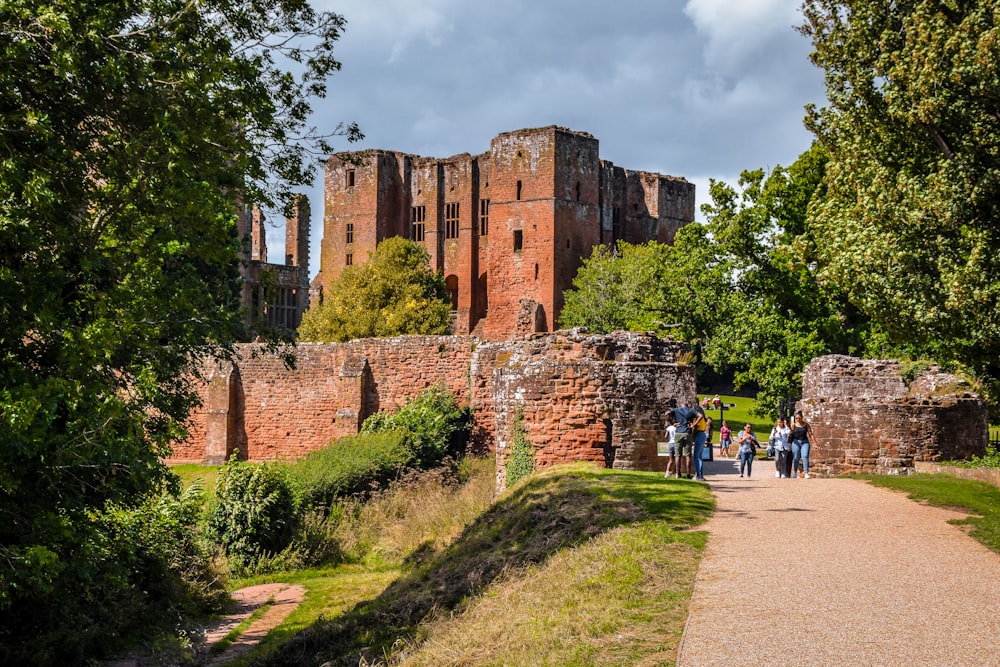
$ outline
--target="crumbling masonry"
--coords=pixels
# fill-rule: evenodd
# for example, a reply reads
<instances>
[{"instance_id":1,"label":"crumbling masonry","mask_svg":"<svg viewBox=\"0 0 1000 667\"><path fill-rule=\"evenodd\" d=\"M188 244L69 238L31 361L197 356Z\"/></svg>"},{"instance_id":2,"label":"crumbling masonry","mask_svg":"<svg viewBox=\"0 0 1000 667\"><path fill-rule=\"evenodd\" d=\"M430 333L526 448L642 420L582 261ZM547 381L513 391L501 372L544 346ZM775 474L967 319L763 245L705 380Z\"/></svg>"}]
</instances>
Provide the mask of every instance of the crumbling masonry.
<instances>
[{"instance_id":1,"label":"crumbling masonry","mask_svg":"<svg viewBox=\"0 0 1000 667\"><path fill-rule=\"evenodd\" d=\"M492 343L465 336L420 336L357 340L342 344L300 343L294 369L286 366L278 355L264 353L260 346L244 345L238 363L213 368L203 389L203 408L192 417L190 438L175 448L174 460L222 462L236 451L249 460L295 459L324 446L333 438L357 433L364 418L383 408L391 409L431 386L439 383L473 408L473 446L481 451L497 451L501 488L512 423L519 415L536 450L536 462L542 467L561 462L585 460L624 469L662 470L666 460L656 457L656 441L662 438L666 410L695 398L695 368L677 361L682 344L639 333L589 335L579 329Z\"/></svg>"}]
</instances>

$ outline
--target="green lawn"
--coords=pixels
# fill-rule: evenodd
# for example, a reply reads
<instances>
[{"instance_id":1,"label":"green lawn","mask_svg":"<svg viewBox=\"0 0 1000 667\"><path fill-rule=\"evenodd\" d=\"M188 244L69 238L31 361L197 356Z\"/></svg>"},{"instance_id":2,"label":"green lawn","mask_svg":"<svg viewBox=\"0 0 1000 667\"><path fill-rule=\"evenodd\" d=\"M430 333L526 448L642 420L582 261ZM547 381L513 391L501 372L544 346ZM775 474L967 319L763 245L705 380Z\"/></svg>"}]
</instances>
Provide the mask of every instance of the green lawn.
<instances>
[{"instance_id":1,"label":"green lawn","mask_svg":"<svg viewBox=\"0 0 1000 667\"><path fill-rule=\"evenodd\" d=\"M420 549L397 566L371 571L363 564L335 570L298 572L288 578L306 586L308 604L296 612L253 653L254 664L277 666L307 663L422 665L452 664L475 665L497 664L494 653L482 651L483 646L502 646L506 664L598 665L672 664L684 625L696 573L707 535L694 529L710 515L715 503L706 484L662 478L662 474L601 469L587 464L565 464L529 476L467 525L456 540L440 549Z\"/></svg>"},{"instance_id":2,"label":"green lawn","mask_svg":"<svg viewBox=\"0 0 1000 667\"><path fill-rule=\"evenodd\" d=\"M1000 488L984 482L964 479L945 474L917 474L913 475L866 475L856 476L875 485L907 493L911 499L923 501L935 506L958 508L972 514L968 518L953 522L959 524L968 524L974 527L970 535L1000 554Z\"/></svg>"},{"instance_id":3,"label":"green lawn","mask_svg":"<svg viewBox=\"0 0 1000 667\"><path fill-rule=\"evenodd\" d=\"M202 487L207 494L212 495L214 492L217 479L222 466L214 465L186 464L170 466L170 471L180 479L182 489L186 488L192 484L195 480L200 480Z\"/></svg>"},{"instance_id":4,"label":"green lawn","mask_svg":"<svg viewBox=\"0 0 1000 667\"><path fill-rule=\"evenodd\" d=\"M773 421L762 420L758 417L751 417L750 412L756 403L755 399L736 396L719 396L724 405L734 405L734 407L721 410L710 407L705 413L713 419L713 442L717 445L719 441L718 433L722 418L727 421L734 434L734 442L736 436L746 423L751 423L761 445L765 445L774 423ZM706 395L698 395L699 401ZM709 395L710 399L715 395Z\"/></svg>"}]
</instances>

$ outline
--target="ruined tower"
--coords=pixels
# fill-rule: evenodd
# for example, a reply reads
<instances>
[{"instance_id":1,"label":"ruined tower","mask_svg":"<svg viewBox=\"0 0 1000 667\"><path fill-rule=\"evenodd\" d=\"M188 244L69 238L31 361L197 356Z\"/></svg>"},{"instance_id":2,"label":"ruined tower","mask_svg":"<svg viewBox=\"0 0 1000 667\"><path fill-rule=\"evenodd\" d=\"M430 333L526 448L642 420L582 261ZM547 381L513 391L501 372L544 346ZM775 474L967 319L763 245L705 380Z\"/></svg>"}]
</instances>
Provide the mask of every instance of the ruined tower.
<instances>
[{"instance_id":1,"label":"ruined tower","mask_svg":"<svg viewBox=\"0 0 1000 667\"><path fill-rule=\"evenodd\" d=\"M563 305L563 294L595 245L623 240L636 243L652 240L669 243L680 226L694 220L694 186L682 178L625 170L599 158L598 141L589 134L553 126L502 133L493 139L489 151L478 155L463 154L442 160L380 150L334 155L326 164L324 233L321 249L321 271L314 288L326 288L347 265L364 262L379 242L392 236L403 236L422 244L430 255L432 268L442 271L452 300L455 333L474 333L497 341L521 333L554 331Z\"/></svg>"}]
</instances>

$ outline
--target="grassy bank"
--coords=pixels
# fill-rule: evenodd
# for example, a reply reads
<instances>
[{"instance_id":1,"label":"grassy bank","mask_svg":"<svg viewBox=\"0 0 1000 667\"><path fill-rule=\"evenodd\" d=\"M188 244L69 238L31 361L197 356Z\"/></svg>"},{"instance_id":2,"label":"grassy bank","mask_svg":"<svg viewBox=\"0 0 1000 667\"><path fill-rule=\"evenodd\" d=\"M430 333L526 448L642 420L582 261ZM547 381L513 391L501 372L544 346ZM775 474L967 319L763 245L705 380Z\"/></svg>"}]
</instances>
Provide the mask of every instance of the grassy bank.
<instances>
[{"instance_id":1,"label":"grassy bank","mask_svg":"<svg viewBox=\"0 0 1000 667\"><path fill-rule=\"evenodd\" d=\"M952 523L972 525L971 535L989 548L1000 553L1000 489L987 483L959 478L943 474L918 474L914 475L865 475L857 477L867 480L874 485L906 493L912 499L941 507L957 508L970 514L967 518Z\"/></svg>"},{"instance_id":2,"label":"grassy bank","mask_svg":"<svg viewBox=\"0 0 1000 667\"><path fill-rule=\"evenodd\" d=\"M366 562L324 571L307 571L267 579L302 583L308 590L306 602L244 663L271 665L337 665L538 664L610 665L635 664L652 656L665 663L672 662L684 624L695 574L705 543L705 533L688 531L705 520L715 504L705 484L663 479L660 474L625 472L575 464L551 468L525 480L481 513L465 512L471 497L442 497L421 502L418 495L402 503L382 498L395 512L382 511L378 532L365 538L379 542ZM424 540L399 535L401 527L428 513L455 518L446 525L423 524Z\"/></svg>"}]
</instances>

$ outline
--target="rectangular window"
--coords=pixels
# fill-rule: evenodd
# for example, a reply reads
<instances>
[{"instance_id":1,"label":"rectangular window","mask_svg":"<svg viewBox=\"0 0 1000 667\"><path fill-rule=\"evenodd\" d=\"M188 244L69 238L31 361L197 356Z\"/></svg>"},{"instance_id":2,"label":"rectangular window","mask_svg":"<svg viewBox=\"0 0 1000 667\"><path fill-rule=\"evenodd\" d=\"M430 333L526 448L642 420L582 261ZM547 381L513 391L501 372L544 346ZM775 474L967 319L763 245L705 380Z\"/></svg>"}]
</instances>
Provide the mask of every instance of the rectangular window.
<instances>
[{"instance_id":1,"label":"rectangular window","mask_svg":"<svg viewBox=\"0 0 1000 667\"><path fill-rule=\"evenodd\" d=\"M347 255L346 253L345 264L347 266L351 266L353 263L353 254L349 253Z\"/></svg>"},{"instance_id":2,"label":"rectangular window","mask_svg":"<svg viewBox=\"0 0 1000 667\"><path fill-rule=\"evenodd\" d=\"M346 223L346 244L353 244L354 228L354 223Z\"/></svg>"},{"instance_id":3,"label":"rectangular window","mask_svg":"<svg viewBox=\"0 0 1000 667\"><path fill-rule=\"evenodd\" d=\"M459 237L459 203L455 202L445 204L445 215L446 239L454 239Z\"/></svg>"},{"instance_id":4,"label":"rectangular window","mask_svg":"<svg viewBox=\"0 0 1000 667\"><path fill-rule=\"evenodd\" d=\"M480 199L480 206L479 216L480 220L480 236L488 236L488 226L490 202L490 199Z\"/></svg>"},{"instance_id":5,"label":"rectangular window","mask_svg":"<svg viewBox=\"0 0 1000 667\"><path fill-rule=\"evenodd\" d=\"M346 172L346 187L350 188L355 186L355 176L356 174L354 169L348 169Z\"/></svg>"},{"instance_id":6,"label":"rectangular window","mask_svg":"<svg viewBox=\"0 0 1000 667\"><path fill-rule=\"evenodd\" d=\"M514 230L514 252L520 252L523 247L523 230Z\"/></svg>"},{"instance_id":7,"label":"rectangular window","mask_svg":"<svg viewBox=\"0 0 1000 667\"><path fill-rule=\"evenodd\" d=\"M522 182L523 181L519 180L516 183L516 200L520 201L522 198Z\"/></svg>"},{"instance_id":8,"label":"rectangular window","mask_svg":"<svg viewBox=\"0 0 1000 667\"><path fill-rule=\"evenodd\" d=\"M423 242L425 235L424 226L426 215L426 207L422 205L420 206L413 206L411 209L411 239L418 242Z\"/></svg>"}]
</instances>

